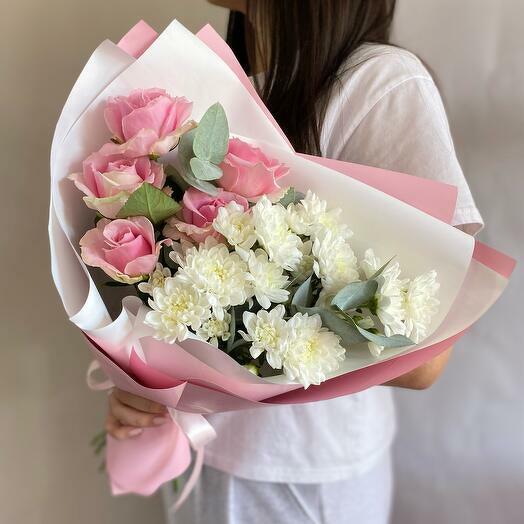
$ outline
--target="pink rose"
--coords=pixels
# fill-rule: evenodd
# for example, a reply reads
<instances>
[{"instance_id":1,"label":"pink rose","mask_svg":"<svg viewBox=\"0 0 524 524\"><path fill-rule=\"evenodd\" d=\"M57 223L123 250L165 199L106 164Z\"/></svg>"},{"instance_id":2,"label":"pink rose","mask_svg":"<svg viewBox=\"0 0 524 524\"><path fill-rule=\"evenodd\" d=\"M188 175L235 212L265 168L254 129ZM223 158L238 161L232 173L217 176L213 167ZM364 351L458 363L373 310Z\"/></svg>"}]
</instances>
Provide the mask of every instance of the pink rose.
<instances>
[{"instance_id":1,"label":"pink rose","mask_svg":"<svg viewBox=\"0 0 524 524\"><path fill-rule=\"evenodd\" d=\"M212 196L191 187L186 190L182 202L183 206L178 218L173 216L168 220L163 232L164 236L171 238L175 240L184 239L199 243L204 242L205 238L212 235L216 238L221 238L221 235L213 229L213 222L217 215L220 208L233 201L242 206L245 210L249 209L249 205L246 199L238 195L221 190L217 196Z\"/></svg>"},{"instance_id":2,"label":"pink rose","mask_svg":"<svg viewBox=\"0 0 524 524\"><path fill-rule=\"evenodd\" d=\"M104 114L107 126L117 139L124 144L109 149L117 149L126 156L163 155L176 146L181 135L194 126L194 122L186 122L191 113L192 103L184 97L171 97L165 90L157 88L150 89L139 89L132 91L128 97L121 96L110 98L107 102Z\"/></svg>"},{"instance_id":3,"label":"pink rose","mask_svg":"<svg viewBox=\"0 0 524 524\"><path fill-rule=\"evenodd\" d=\"M146 156L135 158L125 158L118 154L106 156L100 151L89 156L83 163L82 172L69 175L69 177L81 191L85 194L84 201L89 208L99 211L102 215L108 218L115 218L131 194L145 182L149 183L160 189L164 186L166 178L162 164L152 161Z\"/></svg>"},{"instance_id":4,"label":"pink rose","mask_svg":"<svg viewBox=\"0 0 524 524\"><path fill-rule=\"evenodd\" d=\"M280 190L277 180L288 174L290 168L274 159L270 159L259 149L237 138L232 138L229 142L228 152L220 166L224 175L217 181L220 186L227 190L243 196L249 199L253 199L276 192Z\"/></svg>"},{"instance_id":5,"label":"pink rose","mask_svg":"<svg viewBox=\"0 0 524 524\"><path fill-rule=\"evenodd\" d=\"M131 217L127 219L119 219L112 221L105 219L99 220L96 227L85 234L80 241L82 259L89 266L101 268L108 276L117 281L130 284L140 281L144 276L152 272L155 268L162 242L155 243L155 234L153 224L146 217Z\"/></svg>"}]
</instances>

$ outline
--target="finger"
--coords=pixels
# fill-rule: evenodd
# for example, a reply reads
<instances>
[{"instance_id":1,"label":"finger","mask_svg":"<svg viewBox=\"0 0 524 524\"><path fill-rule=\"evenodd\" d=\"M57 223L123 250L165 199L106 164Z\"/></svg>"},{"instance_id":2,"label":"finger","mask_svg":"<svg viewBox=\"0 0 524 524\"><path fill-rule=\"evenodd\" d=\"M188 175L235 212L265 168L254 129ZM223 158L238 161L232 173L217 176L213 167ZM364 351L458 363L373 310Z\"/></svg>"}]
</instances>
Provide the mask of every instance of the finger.
<instances>
[{"instance_id":1,"label":"finger","mask_svg":"<svg viewBox=\"0 0 524 524\"><path fill-rule=\"evenodd\" d=\"M117 440L124 440L128 438L132 438L140 435L143 431L143 429L129 426L124 426L110 413L108 413L105 426L107 433Z\"/></svg>"},{"instance_id":2,"label":"finger","mask_svg":"<svg viewBox=\"0 0 524 524\"><path fill-rule=\"evenodd\" d=\"M124 426L142 427L140 428L163 425L167 421L167 417L151 413L147 413L128 406L129 405L124 404L114 395L110 395L109 399L110 407L110 411L115 418Z\"/></svg>"},{"instance_id":3,"label":"finger","mask_svg":"<svg viewBox=\"0 0 524 524\"><path fill-rule=\"evenodd\" d=\"M143 412L157 414L165 414L167 410L166 411L166 407L158 403L142 397L137 396L119 389L115 388L113 392L114 396L123 404Z\"/></svg>"}]
</instances>

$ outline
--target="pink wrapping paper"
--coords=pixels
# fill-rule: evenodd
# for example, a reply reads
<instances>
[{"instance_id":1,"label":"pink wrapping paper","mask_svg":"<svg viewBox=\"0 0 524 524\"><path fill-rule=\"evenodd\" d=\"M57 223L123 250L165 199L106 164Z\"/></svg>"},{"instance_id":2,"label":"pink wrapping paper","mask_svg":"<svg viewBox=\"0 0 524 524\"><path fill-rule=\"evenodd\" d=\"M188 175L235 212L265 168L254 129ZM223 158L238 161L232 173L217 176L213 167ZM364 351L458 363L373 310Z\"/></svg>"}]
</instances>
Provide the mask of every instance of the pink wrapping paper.
<instances>
[{"instance_id":1,"label":"pink wrapping paper","mask_svg":"<svg viewBox=\"0 0 524 524\"><path fill-rule=\"evenodd\" d=\"M266 406L272 404L312 402L354 393L375 385L384 383L422 365L450 347L463 335L462 331L436 344L331 379L318 386L312 386L306 390L295 384L272 384L252 375L223 353L207 354L206 364L198 358L201 352L209 351L208 346L197 341L190 341L183 347L175 345L170 352L165 352L165 344L148 337L141 340L141 350L145 356L146 363L135 350L126 358L119 358L118 365L109 355L124 355L122 348L101 348L96 341L88 337L89 346L104 372L116 387L159 402L179 411L196 415ZM114 495L131 492L146 495L153 493L160 485L184 472L190 464L190 448L193 444L177 422L173 421L163 427L146 429L139 437L121 442L108 437L107 467ZM451 222L456 203L457 191L455 187L428 180L359 165L303 155L308 159L331 168L382 191L447 223ZM209 25L196 35L229 66L279 132L284 135L262 102L229 48ZM477 241L473 256L474 260L506 279L511 275L515 262L510 258ZM120 47L134 57L139 57L156 38L156 34L145 22L140 22L119 43Z\"/></svg>"}]
</instances>

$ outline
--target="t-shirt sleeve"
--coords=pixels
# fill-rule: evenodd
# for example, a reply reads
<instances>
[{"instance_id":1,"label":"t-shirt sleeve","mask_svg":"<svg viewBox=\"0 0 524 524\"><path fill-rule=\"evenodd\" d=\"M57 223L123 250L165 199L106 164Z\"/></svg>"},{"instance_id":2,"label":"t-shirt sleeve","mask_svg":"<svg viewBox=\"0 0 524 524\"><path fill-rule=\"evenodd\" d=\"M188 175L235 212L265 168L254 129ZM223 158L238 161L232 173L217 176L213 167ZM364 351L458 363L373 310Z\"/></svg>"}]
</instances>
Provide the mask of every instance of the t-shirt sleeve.
<instances>
[{"instance_id":1,"label":"t-shirt sleeve","mask_svg":"<svg viewBox=\"0 0 524 524\"><path fill-rule=\"evenodd\" d=\"M454 185L458 188L458 201L452 224L471 234L477 233L483 226L483 221L474 200L456 155L446 115L438 89L426 70L420 65L425 74L403 77L399 82L392 82L360 116L358 123L347 137L340 133L332 133L328 138L327 156L333 156L342 160L373 166L437 180ZM356 106L354 98L350 107L349 98L340 97L335 103L338 122L351 119L350 108Z\"/></svg>"}]
</instances>

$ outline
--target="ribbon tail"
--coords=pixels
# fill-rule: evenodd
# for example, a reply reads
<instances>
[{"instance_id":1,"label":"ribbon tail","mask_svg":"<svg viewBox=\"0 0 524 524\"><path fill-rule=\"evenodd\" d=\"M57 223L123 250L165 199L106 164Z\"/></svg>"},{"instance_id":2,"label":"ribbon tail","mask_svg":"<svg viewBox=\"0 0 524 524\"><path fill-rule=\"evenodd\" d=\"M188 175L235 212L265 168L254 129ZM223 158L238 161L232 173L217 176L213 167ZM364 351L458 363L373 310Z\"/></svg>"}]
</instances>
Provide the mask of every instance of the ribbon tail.
<instances>
[{"instance_id":1,"label":"ribbon tail","mask_svg":"<svg viewBox=\"0 0 524 524\"><path fill-rule=\"evenodd\" d=\"M194 466L190 476L189 477L176 501L172 505L169 509L169 513L175 513L182 505L187 499L193 490L199 480L203 465L204 453L204 446L195 450L196 454Z\"/></svg>"},{"instance_id":2,"label":"ribbon tail","mask_svg":"<svg viewBox=\"0 0 524 524\"><path fill-rule=\"evenodd\" d=\"M204 416L198 414L186 413L170 408L169 411L172 418L180 427L188 439L191 446L196 453L193 469L179 496L169 510L170 513L175 513L187 499L198 482L202 470L205 450L205 446L216 437L216 433L214 429Z\"/></svg>"}]
</instances>

